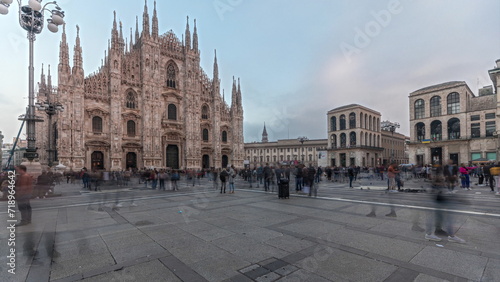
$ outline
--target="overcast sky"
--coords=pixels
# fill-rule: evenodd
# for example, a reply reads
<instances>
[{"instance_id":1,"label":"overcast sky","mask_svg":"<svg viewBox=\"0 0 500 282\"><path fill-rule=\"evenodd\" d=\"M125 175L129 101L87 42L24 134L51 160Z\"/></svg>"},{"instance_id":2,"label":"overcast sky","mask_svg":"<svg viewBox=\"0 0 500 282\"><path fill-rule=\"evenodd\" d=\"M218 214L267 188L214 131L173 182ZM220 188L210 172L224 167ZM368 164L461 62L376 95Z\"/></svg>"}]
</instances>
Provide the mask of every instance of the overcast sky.
<instances>
[{"instance_id":1,"label":"overcast sky","mask_svg":"<svg viewBox=\"0 0 500 282\"><path fill-rule=\"evenodd\" d=\"M213 63L213 50L217 49L221 83L229 104L232 76L240 77L243 97L245 142L260 141L264 121L267 126L270 140L307 136L311 139L326 138L328 110L345 104L358 103L382 112L382 119L400 122L402 133L409 134L408 96L410 92L431 85L454 80L465 81L476 94L478 88L491 84L487 72L500 57L500 0L472 0L402 0L398 1L380 0L318 0L314 1L292 0L171 0L157 2L160 34L172 29L180 39L185 30L186 16L190 17L192 31L192 19L197 19L202 68L211 76ZM85 75L94 72L100 64L110 36L114 9L123 24L124 36L129 37L131 27L135 27L135 16L138 15L141 28L144 0L80 1L61 0L57 1L66 13L67 32L71 57L78 23L82 42ZM28 43L25 33L18 24L16 3L7 16L0 15L0 128L9 143L16 134L21 124L16 118L24 112L27 102L27 89ZM54 34L45 29L35 42L35 76L38 82L42 63L51 66L53 80L56 84L60 33ZM152 17L153 1L148 0L149 13Z\"/></svg>"}]
</instances>

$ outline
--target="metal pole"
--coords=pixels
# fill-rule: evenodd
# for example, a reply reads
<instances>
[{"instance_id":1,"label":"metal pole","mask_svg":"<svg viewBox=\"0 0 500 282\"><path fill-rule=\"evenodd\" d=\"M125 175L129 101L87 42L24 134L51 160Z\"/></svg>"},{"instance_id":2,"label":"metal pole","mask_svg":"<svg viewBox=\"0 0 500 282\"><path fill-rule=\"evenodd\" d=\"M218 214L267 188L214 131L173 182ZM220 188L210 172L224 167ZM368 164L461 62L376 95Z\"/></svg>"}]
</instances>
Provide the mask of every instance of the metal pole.
<instances>
[{"instance_id":1,"label":"metal pole","mask_svg":"<svg viewBox=\"0 0 500 282\"><path fill-rule=\"evenodd\" d=\"M50 111L49 113L50 109L51 106L49 104L49 111L47 111L48 117L48 156L48 166L51 167L52 167L53 162L52 153L53 152L52 149L51 130L52 118L52 114Z\"/></svg>"},{"instance_id":2,"label":"metal pole","mask_svg":"<svg viewBox=\"0 0 500 282\"><path fill-rule=\"evenodd\" d=\"M34 49L35 33L28 31L29 49L29 94L28 101L29 99L28 110L28 115L26 116L27 122L27 135L28 147L26 151L29 153L36 153L36 147L35 140L36 142L35 127L34 99L34 69L33 65L34 55ZM34 158L34 154L28 154L27 159L31 162Z\"/></svg>"}]
</instances>

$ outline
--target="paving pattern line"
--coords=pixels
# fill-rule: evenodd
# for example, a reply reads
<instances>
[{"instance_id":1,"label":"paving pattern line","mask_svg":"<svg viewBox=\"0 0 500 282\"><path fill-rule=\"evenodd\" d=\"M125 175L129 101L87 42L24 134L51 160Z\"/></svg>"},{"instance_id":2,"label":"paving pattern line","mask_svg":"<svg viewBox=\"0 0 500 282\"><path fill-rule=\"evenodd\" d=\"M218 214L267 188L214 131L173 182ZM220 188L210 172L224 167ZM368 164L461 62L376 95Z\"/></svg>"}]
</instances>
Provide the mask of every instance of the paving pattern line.
<instances>
[{"instance_id":1,"label":"paving pattern line","mask_svg":"<svg viewBox=\"0 0 500 282\"><path fill-rule=\"evenodd\" d=\"M349 199L333 197L311 197L304 195L290 194L291 197L311 198L318 199L334 201L346 202L364 204L384 206L388 206L406 208L423 210L434 211L441 211L457 213L461 214L485 216L496 217L500 218L500 214L491 213L485 212L479 212L463 210L448 209L419 206L414 205L396 204L387 203L370 201ZM264 191L260 191L245 189L237 189L255 193L267 193Z\"/></svg>"}]
</instances>

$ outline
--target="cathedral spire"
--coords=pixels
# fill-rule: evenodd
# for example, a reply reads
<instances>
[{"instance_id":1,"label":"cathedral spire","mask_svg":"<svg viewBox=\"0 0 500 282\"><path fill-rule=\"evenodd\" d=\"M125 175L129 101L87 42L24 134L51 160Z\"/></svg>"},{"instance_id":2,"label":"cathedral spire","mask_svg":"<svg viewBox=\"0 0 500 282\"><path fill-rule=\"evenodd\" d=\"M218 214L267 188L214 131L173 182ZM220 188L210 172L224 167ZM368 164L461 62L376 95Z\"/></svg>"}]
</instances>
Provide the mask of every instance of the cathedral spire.
<instances>
[{"instance_id":1,"label":"cathedral spire","mask_svg":"<svg viewBox=\"0 0 500 282\"><path fill-rule=\"evenodd\" d=\"M122 27L122 23L123 22L119 21L119 39L121 50L123 51L124 40L123 35Z\"/></svg>"},{"instance_id":2,"label":"cathedral spire","mask_svg":"<svg viewBox=\"0 0 500 282\"><path fill-rule=\"evenodd\" d=\"M49 91L51 91L52 85L51 76L50 69L50 65L48 65L48 69L47 82L47 86Z\"/></svg>"},{"instance_id":3,"label":"cathedral spire","mask_svg":"<svg viewBox=\"0 0 500 282\"><path fill-rule=\"evenodd\" d=\"M113 15L114 15L112 32L111 41L111 46L113 49L118 47L118 46L120 42L120 38L117 26L116 15L116 11L113 11Z\"/></svg>"},{"instance_id":4,"label":"cathedral spire","mask_svg":"<svg viewBox=\"0 0 500 282\"><path fill-rule=\"evenodd\" d=\"M136 21L135 36L135 43L137 43L139 39L140 34L139 36L138 20L138 16L136 16Z\"/></svg>"},{"instance_id":5,"label":"cathedral spire","mask_svg":"<svg viewBox=\"0 0 500 282\"><path fill-rule=\"evenodd\" d=\"M261 142L266 143L268 142L268 134L266 128L265 121L264 123L264 127L262 135L262 139Z\"/></svg>"},{"instance_id":6,"label":"cathedral spire","mask_svg":"<svg viewBox=\"0 0 500 282\"><path fill-rule=\"evenodd\" d=\"M44 71L44 66L42 62L41 75L39 85L40 88L45 88L46 84L46 81Z\"/></svg>"},{"instance_id":7,"label":"cathedral spire","mask_svg":"<svg viewBox=\"0 0 500 282\"><path fill-rule=\"evenodd\" d=\"M193 48L196 53L198 50L198 36L197 32L196 19L194 21L193 41Z\"/></svg>"},{"instance_id":8,"label":"cathedral spire","mask_svg":"<svg viewBox=\"0 0 500 282\"><path fill-rule=\"evenodd\" d=\"M130 44L129 48L131 52L133 48L133 39L132 26L130 29Z\"/></svg>"},{"instance_id":9,"label":"cathedral spire","mask_svg":"<svg viewBox=\"0 0 500 282\"><path fill-rule=\"evenodd\" d=\"M232 106L235 106L237 103L237 91L236 84L234 76L233 76L232 93L231 97L232 103L231 101Z\"/></svg>"},{"instance_id":10,"label":"cathedral spire","mask_svg":"<svg viewBox=\"0 0 500 282\"><path fill-rule=\"evenodd\" d=\"M152 34L153 38L157 38L158 36L158 21L156 7L156 0L154 2L153 16L152 21Z\"/></svg>"},{"instance_id":11,"label":"cathedral spire","mask_svg":"<svg viewBox=\"0 0 500 282\"><path fill-rule=\"evenodd\" d=\"M191 36L189 26L189 16L187 16L187 20L185 34L185 45L188 50L191 49Z\"/></svg>"},{"instance_id":12,"label":"cathedral spire","mask_svg":"<svg viewBox=\"0 0 500 282\"><path fill-rule=\"evenodd\" d=\"M217 59L217 55L216 50L215 48L214 53L215 54L214 59L213 74L213 78L214 82L218 82L219 74Z\"/></svg>"},{"instance_id":13,"label":"cathedral spire","mask_svg":"<svg viewBox=\"0 0 500 282\"><path fill-rule=\"evenodd\" d=\"M63 28L62 37L60 44L59 61L59 70L61 76L64 72L65 72L69 74L69 50L67 42L65 27L65 24L63 24Z\"/></svg>"},{"instance_id":14,"label":"cathedral spire","mask_svg":"<svg viewBox=\"0 0 500 282\"><path fill-rule=\"evenodd\" d=\"M80 43L79 31L80 29L78 25L76 25L77 32L76 41L74 49L74 53L73 58L74 59L73 68L81 68L82 66L82 49Z\"/></svg>"},{"instance_id":15,"label":"cathedral spire","mask_svg":"<svg viewBox=\"0 0 500 282\"><path fill-rule=\"evenodd\" d=\"M148 37L150 36L150 32L149 27L150 29L149 22L149 17L147 4L147 0L145 0L144 10L143 15L143 26L142 35Z\"/></svg>"}]
</instances>

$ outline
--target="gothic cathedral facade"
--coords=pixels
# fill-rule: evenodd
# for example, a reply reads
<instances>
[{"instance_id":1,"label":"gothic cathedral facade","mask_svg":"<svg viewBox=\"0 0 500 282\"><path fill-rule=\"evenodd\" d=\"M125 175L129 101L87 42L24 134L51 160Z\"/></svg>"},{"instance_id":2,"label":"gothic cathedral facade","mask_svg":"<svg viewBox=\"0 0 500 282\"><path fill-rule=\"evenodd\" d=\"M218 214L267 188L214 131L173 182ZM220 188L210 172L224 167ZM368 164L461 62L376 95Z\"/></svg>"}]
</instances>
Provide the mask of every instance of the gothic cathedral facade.
<instances>
[{"instance_id":1,"label":"gothic cathedral facade","mask_svg":"<svg viewBox=\"0 0 500 282\"><path fill-rule=\"evenodd\" d=\"M65 109L52 118L53 138L47 138L48 121L37 123L37 144L42 165L46 159L48 142L52 142L57 151L55 158L62 164L75 170L85 167L92 169L113 171L133 168L167 167L175 169L193 169L228 166L243 167L244 152L242 99L239 79L233 79L231 106L227 104L221 95L217 59L215 54L212 79L200 68L200 53L198 47L198 37L195 20L192 38L188 20L182 43L171 30L163 35L158 35L158 22L155 2L150 33L148 7L144 7L142 30L139 35L137 20L134 41L131 28L130 42L124 41L121 22L118 28L115 15L109 45L101 67L95 72L85 77L82 65L82 51L78 31L74 48L73 67L69 66L69 54L65 30L62 35L58 72L58 85L56 90L44 91L47 87L43 73L37 98L40 103L48 99L59 102Z\"/></svg>"}]
</instances>

